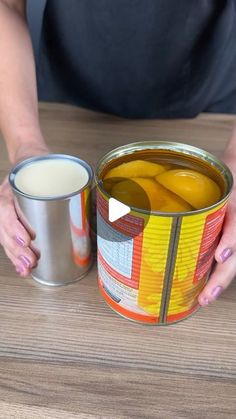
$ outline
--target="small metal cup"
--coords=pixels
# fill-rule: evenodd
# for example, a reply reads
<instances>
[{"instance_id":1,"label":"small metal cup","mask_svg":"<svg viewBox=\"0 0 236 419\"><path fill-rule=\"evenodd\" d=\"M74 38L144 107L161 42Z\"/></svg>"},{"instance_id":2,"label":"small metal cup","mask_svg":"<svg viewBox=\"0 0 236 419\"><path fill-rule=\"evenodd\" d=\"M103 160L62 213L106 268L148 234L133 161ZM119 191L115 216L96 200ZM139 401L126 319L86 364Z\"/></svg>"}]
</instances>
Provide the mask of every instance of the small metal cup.
<instances>
[{"instance_id":1,"label":"small metal cup","mask_svg":"<svg viewBox=\"0 0 236 419\"><path fill-rule=\"evenodd\" d=\"M45 156L31 158L23 161L15 166L9 174L9 181L14 193L15 197L17 213L20 220L37 235L32 244L40 251L40 258L38 262L38 266L32 270L32 277L37 281L45 285L52 286L56 286L65 285L76 281L85 276L91 265L92 258L89 222L90 214L90 208L89 201L91 185L93 178L93 171L89 164L79 158L60 154L50 154ZM88 174L88 182L79 190L69 195L56 197L37 197L26 194L17 188L15 184L15 178L17 173L25 166L44 159L59 159L57 158L71 160L83 166L86 170Z\"/></svg>"}]
</instances>

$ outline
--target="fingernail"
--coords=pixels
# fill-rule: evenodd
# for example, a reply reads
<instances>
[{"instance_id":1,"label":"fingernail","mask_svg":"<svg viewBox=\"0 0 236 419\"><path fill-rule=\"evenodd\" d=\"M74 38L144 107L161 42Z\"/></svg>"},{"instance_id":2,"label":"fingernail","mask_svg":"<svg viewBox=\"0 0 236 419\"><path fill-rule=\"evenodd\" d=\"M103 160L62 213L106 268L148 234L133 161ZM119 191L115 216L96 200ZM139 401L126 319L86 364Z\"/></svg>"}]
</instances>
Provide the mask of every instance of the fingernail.
<instances>
[{"instance_id":1,"label":"fingernail","mask_svg":"<svg viewBox=\"0 0 236 419\"><path fill-rule=\"evenodd\" d=\"M227 248L221 253L220 257L223 263L224 262L232 255L232 250L230 248Z\"/></svg>"},{"instance_id":2,"label":"fingernail","mask_svg":"<svg viewBox=\"0 0 236 419\"><path fill-rule=\"evenodd\" d=\"M212 293L211 293L215 300L216 299L220 296L221 292L222 294L223 288L221 286L219 286L215 287L212 291Z\"/></svg>"},{"instance_id":3,"label":"fingernail","mask_svg":"<svg viewBox=\"0 0 236 419\"><path fill-rule=\"evenodd\" d=\"M25 246L25 242L21 237L17 236L16 235L15 239L18 244L23 247Z\"/></svg>"},{"instance_id":4,"label":"fingernail","mask_svg":"<svg viewBox=\"0 0 236 419\"><path fill-rule=\"evenodd\" d=\"M30 268L31 264L30 260L25 256L23 255L21 256L20 257L20 258L24 265L27 269Z\"/></svg>"},{"instance_id":5,"label":"fingernail","mask_svg":"<svg viewBox=\"0 0 236 419\"><path fill-rule=\"evenodd\" d=\"M204 306L208 305L209 303L209 299L205 297L204 296L203 301Z\"/></svg>"},{"instance_id":6,"label":"fingernail","mask_svg":"<svg viewBox=\"0 0 236 419\"><path fill-rule=\"evenodd\" d=\"M19 274L23 273L24 269L22 267L18 266L16 268L16 272Z\"/></svg>"}]
</instances>

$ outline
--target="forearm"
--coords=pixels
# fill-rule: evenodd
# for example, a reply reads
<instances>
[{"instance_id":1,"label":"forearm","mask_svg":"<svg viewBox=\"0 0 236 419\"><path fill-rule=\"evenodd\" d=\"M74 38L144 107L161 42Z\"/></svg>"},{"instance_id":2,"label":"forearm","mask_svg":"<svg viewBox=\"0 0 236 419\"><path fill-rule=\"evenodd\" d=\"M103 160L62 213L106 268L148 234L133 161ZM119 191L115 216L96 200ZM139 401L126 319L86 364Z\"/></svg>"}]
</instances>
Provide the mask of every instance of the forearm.
<instances>
[{"instance_id":1,"label":"forearm","mask_svg":"<svg viewBox=\"0 0 236 419\"><path fill-rule=\"evenodd\" d=\"M26 22L24 7L24 2L18 2L23 6L18 8L10 5L17 2L9 2L0 0L0 100L0 125L3 136L6 142L10 160L13 164L21 154L21 150L26 150L28 146L43 147L44 143L39 124L38 115L36 80L34 60L31 42Z\"/></svg>"},{"instance_id":2,"label":"forearm","mask_svg":"<svg viewBox=\"0 0 236 419\"><path fill-rule=\"evenodd\" d=\"M234 179L233 190L231 197L231 205L234 205L235 209L236 207L236 120L231 134L231 135L227 144L223 152L222 158L223 160L227 165L230 169L232 173Z\"/></svg>"},{"instance_id":3,"label":"forearm","mask_svg":"<svg viewBox=\"0 0 236 419\"><path fill-rule=\"evenodd\" d=\"M223 154L223 158L228 161L233 163L232 164L235 166L236 166L236 120L235 123L233 127L232 133L229 140L227 145L226 146Z\"/></svg>"}]
</instances>

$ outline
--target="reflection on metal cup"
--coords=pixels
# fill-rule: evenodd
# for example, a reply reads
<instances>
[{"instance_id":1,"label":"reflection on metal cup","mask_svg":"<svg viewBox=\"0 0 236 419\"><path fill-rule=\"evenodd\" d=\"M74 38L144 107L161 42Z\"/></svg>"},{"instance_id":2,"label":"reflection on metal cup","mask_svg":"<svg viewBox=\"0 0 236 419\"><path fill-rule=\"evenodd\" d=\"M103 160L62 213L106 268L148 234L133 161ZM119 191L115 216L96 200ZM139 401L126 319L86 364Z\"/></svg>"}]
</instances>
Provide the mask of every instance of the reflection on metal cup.
<instances>
[{"instance_id":1,"label":"reflection on metal cup","mask_svg":"<svg viewBox=\"0 0 236 419\"><path fill-rule=\"evenodd\" d=\"M9 176L9 180L15 196L17 212L23 223L29 225L36 235L33 246L39 250L40 254L38 265L32 272L33 278L43 284L53 286L63 285L77 281L86 274L90 267L92 262L91 244L89 223L90 211L89 201L93 172L88 163L76 157L60 154L50 154L43 156L30 158L20 163L13 168Z\"/></svg>"}]
</instances>

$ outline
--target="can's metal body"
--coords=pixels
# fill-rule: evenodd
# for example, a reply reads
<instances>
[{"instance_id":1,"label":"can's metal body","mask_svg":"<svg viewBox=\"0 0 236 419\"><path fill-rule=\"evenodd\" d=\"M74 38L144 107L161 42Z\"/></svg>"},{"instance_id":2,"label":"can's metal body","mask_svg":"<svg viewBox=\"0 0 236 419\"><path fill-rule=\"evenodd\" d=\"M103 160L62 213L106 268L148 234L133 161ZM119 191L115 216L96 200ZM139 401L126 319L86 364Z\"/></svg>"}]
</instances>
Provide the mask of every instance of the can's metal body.
<instances>
[{"instance_id":1,"label":"can's metal body","mask_svg":"<svg viewBox=\"0 0 236 419\"><path fill-rule=\"evenodd\" d=\"M27 224L35 232L36 236L33 244L40 252L40 258L37 267L32 270L32 277L39 282L45 285L54 286L65 285L78 280L84 276L90 267L92 262L91 245L89 223L89 205L88 201L90 192L93 175L91 167L84 161L78 158L66 155L56 154L50 154L46 156L27 159L16 166L11 172L9 176L9 180L14 192L15 196L18 215L22 222ZM84 187L76 192L66 196L60 197L45 198L32 196L28 195L17 189L14 181L16 175L20 169L41 159L57 159L62 158L71 160L83 166L86 170L88 174L88 182Z\"/></svg>"},{"instance_id":2,"label":"can's metal body","mask_svg":"<svg viewBox=\"0 0 236 419\"><path fill-rule=\"evenodd\" d=\"M98 245L98 279L100 291L110 307L120 314L129 319L144 323L162 325L169 324L182 320L193 313L199 308L198 297L209 277L214 261L214 253L217 246L222 228L228 197L232 188L232 176L229 170L225 165L210 154L197 148L184 144L165 142L144 142L131 144L116 149L109 153L99 162L96 173L97 193ZM150 153L159 152L174 157L186 158L186 162L196 161L207 170L213 171L221 185L223 192L221 201L208 208L185 213L170 213L150 212L131 208L131 212L115 222L110 223L108 219L108 208L109 194L104 190L102 182L103 175L111 168L124 161L129 161L131 154L133 159L141 158L144 151L146 158ZM144 226L137 235L133 234L139 224ZM105 228L107 232L108 242L101 233ZM125 241L116 239L123 234Z\"/></svg>"}]
</instances>

